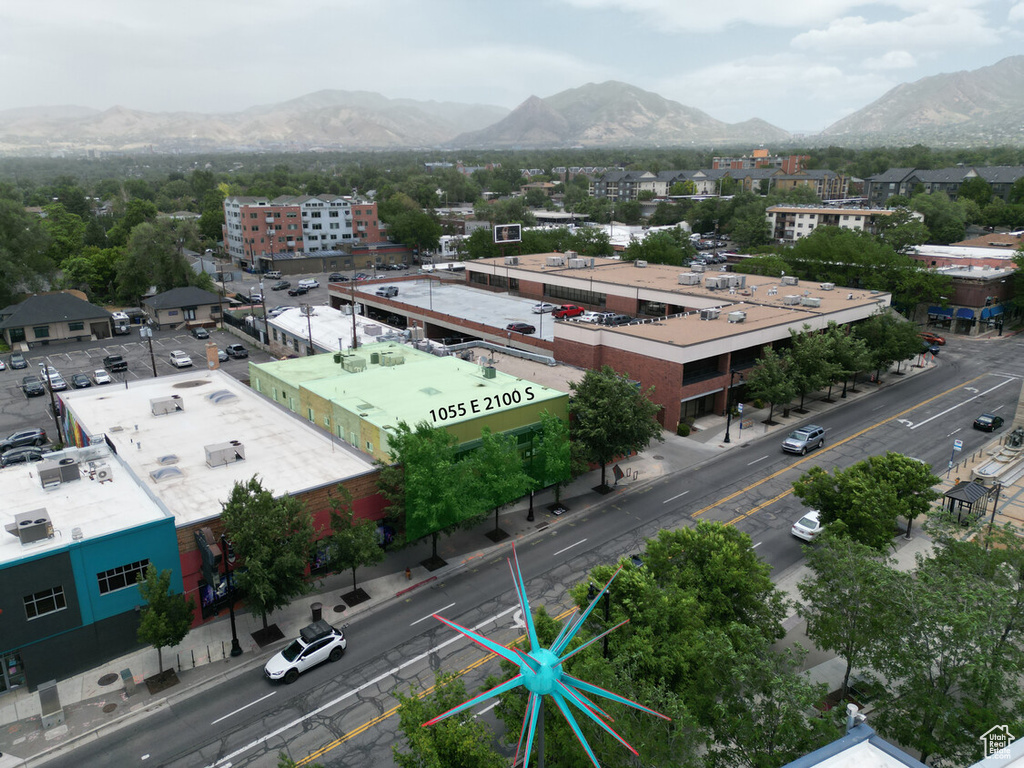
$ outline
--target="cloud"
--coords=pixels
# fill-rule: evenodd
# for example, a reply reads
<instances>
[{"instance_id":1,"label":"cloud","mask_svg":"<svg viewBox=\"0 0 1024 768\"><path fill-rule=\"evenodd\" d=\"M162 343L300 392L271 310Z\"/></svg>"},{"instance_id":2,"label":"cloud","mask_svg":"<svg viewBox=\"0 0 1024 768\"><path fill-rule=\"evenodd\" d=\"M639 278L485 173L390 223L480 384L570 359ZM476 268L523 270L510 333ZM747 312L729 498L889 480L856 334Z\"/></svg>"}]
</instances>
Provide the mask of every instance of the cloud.
<instances>
[{"instance_id":1,"label":"cloud","mask_svg":"<svg viewBox=\"0 0 1024 768\"><path fill-rule=\"evenodd\" d=\"M1019 2L1010 8L1007 17L1008 21L1016 23L1020 22L1024 22L1024 2Z\"/></svg>"},{"instance_id":2,"label":"cloud","mask_svg":"<svg viewBox=\"0 0 1024 768\"><path fill-rule=\"evenodd\" d=\"M866 60L863 65L866 69L875 70L885 70L904 69L917 66L917 62L913 55L904 50L896 50L887 52L881 56Z\"/></svg>"}]
</instances>

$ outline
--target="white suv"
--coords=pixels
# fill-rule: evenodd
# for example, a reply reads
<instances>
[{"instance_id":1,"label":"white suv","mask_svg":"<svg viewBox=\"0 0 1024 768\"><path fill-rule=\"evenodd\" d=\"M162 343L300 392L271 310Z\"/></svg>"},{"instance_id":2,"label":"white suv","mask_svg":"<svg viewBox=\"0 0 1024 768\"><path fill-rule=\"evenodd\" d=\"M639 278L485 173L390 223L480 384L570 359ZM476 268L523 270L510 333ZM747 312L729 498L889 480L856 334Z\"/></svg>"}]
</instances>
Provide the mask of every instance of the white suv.
<instances>
[{"instance_id":1,"label":"white suv","mask_svg":"<svg viewBox=\"0 0 1024 768\"><path fill-rule=\"evenodd\" d=\"M192 362L190 356L183 351L179 350L175 350L170 353L170 362L177 368L192 367Z\"/></svg>"},{"instance_id":2,"label":"white suv","mask_svg":"<svg viewBox=\"0 0 1024 768\"><path fill-rule=\"evenodd\" d=\"M325 661L335 662L343 656L347 646L347 641L342 630L335 628L323 620L319 620L301 629L299 637L270 659L266 664L264 670L266 677L272 680L282 680L287 684L294 682L301 673Z\"/></svg>"}]
</instances>

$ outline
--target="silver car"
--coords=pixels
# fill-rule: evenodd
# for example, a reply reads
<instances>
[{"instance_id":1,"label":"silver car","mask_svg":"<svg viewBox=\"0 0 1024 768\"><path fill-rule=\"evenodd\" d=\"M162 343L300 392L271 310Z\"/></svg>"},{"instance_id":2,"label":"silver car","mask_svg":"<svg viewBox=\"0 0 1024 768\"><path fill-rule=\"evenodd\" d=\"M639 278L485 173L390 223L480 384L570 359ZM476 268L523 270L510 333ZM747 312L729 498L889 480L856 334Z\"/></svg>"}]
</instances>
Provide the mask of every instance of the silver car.
<instances>
[{"instance_id":1,"label":"silver car","mask_svg":"<svg viewBox=\"0 0 1024 768\"><path fill-rule=\"evenodd\" d=\"M825 438L825 429L816 425L807 425L791 432L782 445L784 451L792 453L806 454L809 450L823 447Z\"/></svg>"}]
</instances>

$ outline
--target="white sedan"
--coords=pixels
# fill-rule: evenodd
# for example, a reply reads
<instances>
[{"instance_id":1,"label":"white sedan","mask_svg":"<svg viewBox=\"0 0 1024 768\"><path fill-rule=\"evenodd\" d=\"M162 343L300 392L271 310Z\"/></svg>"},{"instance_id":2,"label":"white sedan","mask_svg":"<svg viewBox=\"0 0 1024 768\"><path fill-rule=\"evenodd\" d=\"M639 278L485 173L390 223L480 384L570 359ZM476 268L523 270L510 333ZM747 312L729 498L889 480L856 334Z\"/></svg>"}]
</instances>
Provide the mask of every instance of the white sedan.
<instances>
[{"instance_id":1,"label":"white sedan","mask_svg":"<svg viewBox=\"0 0 1024 768\"><path fill-rule=\"evenodd\" d=\"M112 381L108 372L102 369L94 370L93 379L96 385L110 384Z\"/></svg>"},{"instance_id":2,"label":"white sedan","mask_svg":"<svg viewBox=\"0 0 1024 768\"><path fill-rule=\"evenodd\" d=\"M817 510L810 510L798 521L793 525L791 531L792 535L805 541L811 542L819 535L824 527L820 521L820 512Z\"/></svg>"},{"instance_id":3,"label":"white sedan","mask_svg":"<svg viewBox=\"0 0 1024 768\"><path fill-rule=\"evenodd\" d=\"M549 313L556 309L556 305L549 303L540 303L532 306L532 313L537 314Z\"/></svg>"}]
</instances>

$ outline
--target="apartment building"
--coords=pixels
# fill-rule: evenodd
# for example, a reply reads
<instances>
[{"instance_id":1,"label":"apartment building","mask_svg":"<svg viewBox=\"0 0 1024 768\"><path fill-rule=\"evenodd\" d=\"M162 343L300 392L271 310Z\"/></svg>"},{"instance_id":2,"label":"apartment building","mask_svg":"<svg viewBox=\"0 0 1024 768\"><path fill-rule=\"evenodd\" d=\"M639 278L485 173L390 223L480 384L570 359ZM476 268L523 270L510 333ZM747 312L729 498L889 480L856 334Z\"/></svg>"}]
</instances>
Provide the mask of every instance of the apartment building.
<instances>
[{"instance_id":1,"label":"apartment building","mask_svg":"<svg viewBox=\"0 0 1024 768\"><path fill-rule=\"evenodd\" d=\"M791 243L812 233L817 227L832 226L868 232L872 234L877 233L877 221L893 214L895 209L801 205L778 205L769 207L766 211L766 216L771 227L772 237L778 242ZM914 212L916 218L923 221L923 215Z\"/></svg>"}]
</instances>

